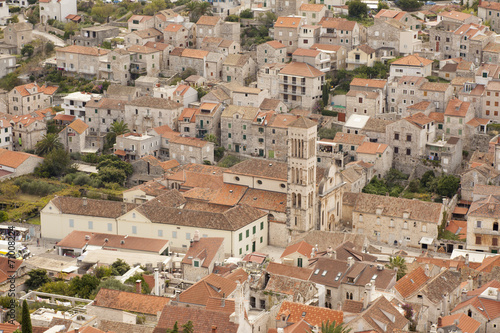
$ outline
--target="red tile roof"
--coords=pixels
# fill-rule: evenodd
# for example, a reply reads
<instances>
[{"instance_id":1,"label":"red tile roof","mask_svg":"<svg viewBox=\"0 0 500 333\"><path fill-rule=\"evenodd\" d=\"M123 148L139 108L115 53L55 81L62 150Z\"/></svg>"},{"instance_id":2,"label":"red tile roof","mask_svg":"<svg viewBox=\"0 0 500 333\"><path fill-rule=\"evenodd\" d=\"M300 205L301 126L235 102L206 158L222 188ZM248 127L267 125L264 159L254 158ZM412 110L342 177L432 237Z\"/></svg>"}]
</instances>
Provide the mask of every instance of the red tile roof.
<instances>
[{"instance_id":1,"label":"red tile roof","mask_svg":"<svg viewBox=\"0 0 500 333\"><path fill-rule=\"evenodd\" d=\"M466 239L467 227L467 221L465 221L451 220L445 230L447 230L454 234L458 234L459 238L464 240Z\"/></svg>"},{"instance_id":2,"label":"red tile roof","mask_svg":"<svg viewBox=\"0 0 500 333\"><path fill-rule=\"evenodd\" d=\"M108 308L119 310L148 314L156 316L158 312L161 312L165 306L170 302L169 298L164 297L147 295L121 291L106 289L100 289L94 300L93 305Z\"/></svg>"},{"instance_id":3,"label":"red tile roof","mask_svg":"<svg viewBox=\"0 0 500 333\"><path fill-rule=\"evenodd\" d=\"M280 258L283 258L297 252L308 258L311 256L312 249L314 248L313 246L304 241L301 241L297 243L289 246L284 250Z\"/></svg>"},{"instance_id":4,"label":"red tile roof","mask_svg":"<svg viewBox=\"0 0 500 333\"><path fill-rule=\"evenodd\" d=\"M459 304L451 311L452 313L457 311L468 306L471 306L477 309L475 310L482 315L490 321L499 317L500 317L500 301L495 300L486 298L482 298L478 296L472 298Z\"/></svg>"},{"instance_id":5,"label":"red tile roof","mask_svg":"<svg viewBox=\"0 0 500 333\"><path fill-rule=\"evenodd\" d=\"M455 325L455 321L459 321L457 327L463 331L461 332L473 333L477 331L481 325L481 323L463 313L460 313L452 315L446 316L441 318L441 324L437 328L450 326Z\"/></svg>"},{"instance_id":6,"label":"red tile roof","mask_svg":"<svg viewBox=\"0 0 500 333\"><path fill-rule=\"evenodd\" d=\"M394 287L404 299L410 296L415 292L421 288L431 278L426 275L424 270L422 267L418 267L418 268L411 272L407 274L402 278L398 280Z\"/></svg>"},{"instance_id":7,"label":"red tile roof","mask_svg":"<svg viewBox=\"0 0 500 333\"><path fill-rule=\"evenodd\" d=\"M5 149L0 148L0 165L1 165L13 168L17 168L29 158L32 157L42 160L42 158L38 156L22 152L13 151Z\"/></svg>"},{"instance_id":8,"label":"red tile roof","mask_svg":"<svg viewBox=\"0 0 500 333\"><path fill-rule=\"evenodd\" d=\"M209 268L212 263L219 249L223 246L224 238L210 237L202 237L197 241L193 241L190 246L187 252L182 261L182 264L191 265L194 258L195 259L199 259L201 262L201 267Z\"/></svg>"},{"instance_id":9,"label":"red tile roof","mask_svg":"<svg viewBox=\"0 0 500 333\"><path fill-rule=\"evenodd\" d=\"M338 323L343 323L343 312L322 307L312 306L299 303L285 301L282 303L280 308L276 315L276 319L281 321L283 316L285 317L287 322L294 323L304 320L311 325L321 327L322 323L329 321L331 323L334 321Z\"/></svg>"}]
</instances>

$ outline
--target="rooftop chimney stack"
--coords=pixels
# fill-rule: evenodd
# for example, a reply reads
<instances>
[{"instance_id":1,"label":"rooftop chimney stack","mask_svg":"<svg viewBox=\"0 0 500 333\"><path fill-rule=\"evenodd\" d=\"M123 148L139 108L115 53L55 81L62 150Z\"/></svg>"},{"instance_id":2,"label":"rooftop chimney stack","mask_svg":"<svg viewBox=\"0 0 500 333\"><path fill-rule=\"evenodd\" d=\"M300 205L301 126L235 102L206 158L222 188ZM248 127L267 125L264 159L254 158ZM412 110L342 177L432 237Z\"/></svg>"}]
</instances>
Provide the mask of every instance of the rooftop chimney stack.
<instances>
[{"instance_id":1,"label":"rooftop chimney stack","mask_svg":"<svg viewBox=\"0 0 500 333\"><path fill-rule=\"evenodd\" d=\"M442 317L438 317L438 327L441 327L442 325Z\"/></svg>"},{"instance_id":2,"label":"rooftop chimney stack","mask_svg":"<svg viewBox=\"0 0 500 333\"><path fill-rule=\"evenodd\" d=\"M216 325L212 325L211 332L212 333L217 333L217 326Z\"/></svg>"},{"instance_id":3,"label":"rooftop chimney stack","mask_svg":"<svg viewBox=\"0 0 500 333\"><path fill-rule=\"evenodd\" d=\"M141 294L142 290L142 284L141 280L136 280L135 284L136 288L136 293Z\"/></svg>"},{"instance_id":4,"label":"rooftop chimney stack","mask_svg":"<svg viewBox=\"0 0 500 333\"><path fill-rule=\"evenodd\" d=\"M354 261L353 257L348 257L347 259L347 263L349 267L349 268L353 266L354 265Z\"/></svg>"},{"instance_id":5,"label":"rooftop chimney stack","mask_svg":"<svg viewBox=\"0 0 500 333\"><path fill-rule=\"evenodd\" d=\"M82 200L83 198L83 203L82 203L85 208L87 205L87 197L83 197Z\"/></svg>"},{"instance_id":6,"label":"rooftop chimney stack","mask_svg":"<svg viewBox=\"0 0 500 333\"><path fill-rule=\"evenodd\" d=\"M156 268L154 270L154 278L155 284L154 289L154 293L156 296L160 296L160 287L159 274L159 270L160 269Z\"/></svg>"},{"instance_id":7,"label":"rooftop chimney stack","mask_svg":"<svg viewBox=\"0 0 500 333\"><path fill-rule=\"evenodd\" d=\"M200 239L199 230L197 230L194 232L194 236L193 241L198 242Z\"/></svg>"}]
</instances>

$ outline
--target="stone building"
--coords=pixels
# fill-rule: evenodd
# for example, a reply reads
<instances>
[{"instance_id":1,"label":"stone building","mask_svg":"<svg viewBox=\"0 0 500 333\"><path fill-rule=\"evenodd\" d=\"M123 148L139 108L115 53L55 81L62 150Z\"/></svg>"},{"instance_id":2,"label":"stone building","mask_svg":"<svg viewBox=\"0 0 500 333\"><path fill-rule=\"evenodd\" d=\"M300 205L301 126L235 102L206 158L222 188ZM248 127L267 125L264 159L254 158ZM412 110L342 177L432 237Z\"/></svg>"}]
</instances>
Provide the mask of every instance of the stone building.
<instances>
[{"instance_id":1,"label":"stone building","mask_svg":"<svg viewBox=\"0 0 500 333\"><path fill-rule=\"evenodd\" d=\"M292 53L298 48L298 40L299 32L301 28L305 21L300 17L291 17L279 16L274 25L274 40L276 40L283 44L287 47L287 56L291 57Z\"/></svg>"},{"instance_id":2,"label":"stone building","mask_svg":"<svg viewBox=\"0 0 500 333\"><path fill-rule=\"evenodd\" d=\"M319 23L320 21L326 14L327 9L325 5L321 4L315 4L303 3L299 8L298 15L305 18L305 24L311 25L315 25Z\"/></svg>"},{"instance_id":3,"label":"stone building","mask_svg":"<svg viewBox=\"0 0 500 333\"><path fill-rule=\"evenodd\" d=\"M465 171L460 175L461 179L461 196L464 200L473 201L474 197L473 193L483 185L500 186L500 174L492 165L485 163L478 165L474 165Z\"/></svg>"},{"instance_id":4,"label":"stone building","mask_svg":"<svg viewBox=\"0 0 500 333\"><path fill-rule=\"evenodd\" d=\"M54 19L61 22L68 22L67 16L73 14L77 14L77 0L42 0L40 4L40 24L47 24L49 19Z\"/></svg>"},{"instance_id":5,"label":"stone building","mask_svg":"<svg viewBox=\"0 0 500 333\"><path fill-rule=\"evenodd\" d=\"M161 42L163 38L163 33L154 28L149 28L147 29L134 31L128 34L124 38L125 46L139 45L143 45L148 42Z\"/></svg>"},{"instance_id":6,"label":"stone building","mask_svg":"<svg viewBox=\"0 0 500 333\"><path fill-rule=\"evenodd\" d=\"M185 71L188 67L196 70L196 74L208 78L206 79L214 77L214 73L215 71L215 78L219 74L217 70L213 71L208 68L207 61L208 56L210 52L209 51L192 49L174 48L170 54L167 63L168 69ZM207 73L212 72L210 75Z\"/></svg>"},{"instance_id":7,"label":"stone building","mask_svg":"<svg viewBox=\"0 0 500 333\"><path fill-rule=\"evenodd\" d=\"M444 114L445 118L444 128L447 136L454 136L462 138L467 142L468 136L468 132L466 128L467 123L474 118L474 114L475 112L473 106L468 102L464 102L458 99L454 98L449 101Z\"/></svg>"},{"instance_id":8,"label":"stone building","mask_svg":"<svg viewBox=\"0 0 500 333\"><path fill-rule=\"evenodd\" d=\"M281 69L278 75L279 83L279 90L280 98L289 108L296 107L311 109L318 103L322 95L322 88L325 78L325 74L312 66L305 63L291 62Z\"/></svg>"},{"instance_id":9,"label":"stone building","mask_svg":"<svg viewBox=\"0 0 500 333\"><path fill-rule=\"evenodd\" d=\"M257 87L260 89L269 91L269 98L280 98L280 92L279 77L278 75L283 68L287 66L286 64L282 63L275 63L271 64L266 64L262 66L259 66L257 77Z\"/></svg>"},{"instance_id":10,"label":"stone building","mask_svg":"<svg viewBox=\"0 0 500 333\"><path fill-rule=\"evenodd\" d=\"M235 81L242 85L248 82L254 81L253 77L254 79L256 72L256 65L253 59L249 55L237 54L232 54L227 56L223 63L222 72L222 77L224 82L231 82Z\"/></svg>"},{"instance_id":11,"label":"stone building","mask_svg":"<svg viewBox=\"0 0 500 333\"><path fill-rule=\"evenodd\" d=\"M395 61L391 63L390 72L390 78L405 76L415 76L426 77L432 75L432 65L433 61L416 55L409 55Z\"/></svg>"},{"instance_id":12,"label":"stone building","mask_svg":"<svg viewBox=\"0 0 500 333\"><path fill-rule=\"evenodd\" d=\"M467 249L486 252L499 251L498 239L500 235L499 230L499 223L498 219L500 215L500 204L498 196L489 195L485 198L481 198L473 202L467 214Z\"/></svg>"},{"instance_id":13,"label":"stone building","mask_svg":"<svg viewBox=\"0 0 500 333\"><path fill-rule=\"evenodd\" d=\"M288 61L287 50L286 46L280 42L274 40L261 44L257 46L257 64L259 67L264 66L267 64L280 63L285 63Z\"/></svg>"},{"instance_id":14,"label":"stone building","mask_svg":"<svg viewBox=\"0 0 500 333\"><path fill-rule=\"evenodd\" d=\"M233 40L221 38L213 37L205 37L202 41L201 48L208 51L222 54L225 56L232 54L236 54L240 53L241 49L241 45L237 42Z\"/></svg>"},{"instance_id":15,"label":"stone building","mask_svg":"<svg viewBox=\"0 0 500 333\"><path fill-rule=\"evenodd\" d=\"M372 67L377 60L375 50L366 44L362 44L364 45L359 45L354 48L350 51L348 53L346 61L348 71L349 70L353 70L362 66Z\"/></svg>"},{"instance_id":16,"label":"stone building","mask_svg":"<svg viewBox=\"0 0 500 333\"><path fill-rule=\"evenodd\" d=\"M407 108L419 103L422 98L420 92L420 87L429 80L422 77L416 76L402 76L393 80L388 84L387 93L387 108L390 114L394 115L395 118L406 117L410 114Z\"/></svg>"},{"instance_id":17,"label":"stone building","mask_svg":"<svg viewBox=\"0 0 500 333\"><path fill-rule=\"evenodd\" d=\"M369 194L359 193L356 197L352 210L352 230L357 233L391 245L399 244L406 246L426 249L428 244L421 243L422 238L427 238L436 239L438 234L438 226L440 225L445 207L443 204L414 200Z\"/></svg>"},{"instance_id":18,"label":"stone building","mask_svg":"<svg viewBox=\"0 0 500 333\"><path fill-rule=\"evenodd\" d=\"M105 133L109 132L113 123L116 122L124 121L125 104L129 101L111 98L103 97L101 98L90 99L85 106L85 122L90 128L90 132Z\"/></svg>"},{"instance_id":19,"label":"stone building","mask_svg":"<svg viewBox=\"0 0 500 333\"><path fill-rule=\"evenodd\" d=\"M160 51L155 49L144 46L138 45L134 45L126 48L130 55L130 73L133 80L137 78L141 75L147 74L147 76L156 77L160 71Z\"/></svg>"},{"instance_id":20,"label":"stone building","mask_svg":"<svg viewBox=\"0 0 500 333\"><path fill-rule=\"evenodd\" d=\"M309 3L305 0L276 0L276 12L283 16L287 16L296 15L298 12L302 4L306 4Z\"/></svg>"},{"instance_id":21,"label":"stone building","mask_svg":"<svg viewBox=\"0 0 500 333\"><path fill-rule=\"evenodd\" d=\"M230 151L240 152L240 148L244 154L247 149L247 144L249 146L252 123L258 114L259 110L258 107L255 107L230 105L225 108L221 115L221 146Z\"/></svg>"},{"instance_id":22,"label":"stone building","mask_svg":"<svg viewBox=\"0 0 500 333\"><path fill-rule=\"evenodd\" d=\"M190 32L183 24L175 23L170 23L164 28L163 32L164 42L175 47L188 47L190 38Z\"/></svg>"},{"instance_id":23,"label":"stone building","mask_svg":"<svg viewBox=\"0 0 500 333\"><path fill-rule=\"evenodd\" d=\"M148 129L160 126L167 125L173 129L177 128L177 119L182 111L183 107L182 104L159 98L144 96L135 99L127 103L126 102L124 115L126 124L129 124L130 130L136 130L140 133L145 133Z\"/></svg>"},{"instance_id":24,"label":"stone building","mask_svg":"<svg viewBox=\"0 0 500 333\"><path fill-rule=\"evenodd\" d=\"M384 98L381 92L371 91L364 91L350 90L346 95L346 118L348 119L351 115L358 114L364 115L372 117L383 117L385 112L385 107Z\"/></svg>"},{"instance_id":25,"label":"stone building","mask_svg":"<svg viewBox=\"0 0 500 333\"><path fill-rule=\"evenodd\" d=\"M86 46L95 47L101 46L103 42L107 39L111 39L118 36L121 30L117 27L105 25L100 25L98 26L93 26L80 29L80 35L72 36L72 40L74 45Z\"/></svg>"},{"instance_id":26,"label":"stone building","mask_svg":"<svg viewBox=\"0 0 500 333\"><path fill-rule=\"evenodd\" d=\"M289 125L290 128L288 134L289 143L288 162L288 178L289 182L287 196L287 227L293 232L305 232L315 229L318 209L317 207L316 166L316 146L317 124L306 118L300 117Z\"/></svg>"},{"instance_id":27,"label":"stone building","mask_svg":"<svg viewBox=\"0 0 500 333\"><path fill-rule=\"evenodd\" d=\"M424 82L419 88L420 92L421 100L426 101L432 102L435 106L437 112L443 112L448 102L453 96L453 88L450 84L446 83L430 82Z\"/></svg>"},{"instance_id":28,"label":"stone building","mask_svg":"<svg viewBox=\"0 0 500 333\"><path fill-rule=\"evenodd\" d=\"M478 11L476 15L484 21L489 21L492 30L496 32L500 32L500 7L497 2L491 1L482 1L478 6Z\"/></svg>"},{"instance_id":29,"label":"stone building","mask_svg":"<svg viewBox=\"0 0 500 333\"><path fill-rule=\"evenodd\" d=\"M343 46L348 51L357 46L365 42L364 33L365 35L365 28L354 21L350 21L343 18L324 17L320 22L319 25L321 25L320 40L320 44L330 44Z\"/></svg>"},{"instance_id":30,"label":"stone building","mask_svg":"<svg viewBox=\"0 0 500 333\"><path fill-rule=\"evenodd\" d=\"M190 245L188 250L181 263L183 279L195 282L208 275L212 274L214 267L216 263L222 263L224 259L224 255L223 238L207 237L200 237L199 231L193 236L193 241Z\"/></svg>"},{"instance_id":31,"label":"stone building","mask_svg":"<svg viewBox=\"0 0 500 333\"><path fill-rule=\"evenodd\" d=\"M298 47L300 48L307 49L311 47L310 46L321 42L320 41L321 26L317 25L310 25L304 24L300 30L299 31Z\"/></svg>"},{"instance_id":32,"label":"stone building","mask_svg":"<svg viewBox=\"0 0 500 333\"><path fill-rule=\"evenodd\" d=\"M214 143L197 138L184 137L180 136L176 136L168 140L169 155L171 159L175 159L181 164L203 164L207 163L214 164ZM164 142L162 139L162 148L164 148Z\"/></svg>"},{"instance_id":33,"label":"stone building","mask_svg":"<svg viewBox=\"0 0 500 333\"><path fill-rule=\"evenodd\" d=\"M393 149L389 145L381 143L369 142L364 142L356 149L357 160L366 162L374 165L374 172L379 178L383 178L388 171L392 168L393 158Z\"/></svg>"},{"instance_id":34,"label":"stone building","mask_svg":"<svg viewBox=\"0 0 500 333\"><path fill-rule=\"evenodd\" d=\"M311 45L311 49L318 50L323 52L330 56L330 69L335 70L344 69L346 66L346 62L345 60L347 56L347 50L342 46L338 45L318 44Z\"/></svg>"},{"instance_id":35,"label":"stone building","mask_svg":"<svg viewBox=\"0 0 500 333\"><path fill-rule=\"evenodd\" d=\"M462 162L463 148L463 140L458 137L450 137L446 140L442 139L432 142L428 142L426 146L426 152L425 150L426 159L436 161L440 168L446 173L451 173L456 171L460 166Z\"/></svg>"},{"instance_id":36,"label":"stone building","mask_svg":"<svg viewBox=\"0 0 500 333\"><path fill-rule=\"evenodd\" d=\"M128 26L128 31L130 32L142 30L155 27L155 20L154 16L142 15L133 15L127 20Z\"/></svg>"},{"instance_id":37,"label":"stone building","mask_svg":"<svg viewBox=\"0 0 500 333\"><path fill-rule=\"evenodd\" d=\"M38 142L42 140L44 136L47 132L47 127L46 123L43 118L38 116L34 117L31 115L22 115L13 117L10 121L12 128L13 150L34 150Z\"/></svg>"},{"instance_id":38,"label":"stone building","mask_svg":"<svg viewBox=\"0 0 500 333\"><path fill-rule=\"evenodd\" d=\"M77 119L67 126L59 133L59 137L61 142L66 150L71 153L72 152L83 153L86 146L86 137L88 133L88 129L89 127L86 123L79 119Z\"/></svg>"},{"instance_id":39,"label":"stone building","mask_svg":"<svg viewBox=\"0 0 500 333\"><path fill-rule=\"evenodd\" d=\"M299 48L293 52L292 57L292 61L297 62L301 62L306 63L325 73L330 71L331 60L329 55L327 53L317 50Z\"/></svg>"},{"instance_id":40,"label":"stone building","mask_svg":"<svg viewBox=\"0 0 500 333\"><path fill-rule=\"evenodd\" d=\"M490 119L495 122L498 122L500 119L500 108L499 104L500 100L499 98L500 92L500 82L495 80L495 81L492 80L486 84L485 89L484 87L485 93L482 102L482 113L480 113L480 117Z\"/></svg>"},{"instance_id":41,"label":"stone building","mask_svg":"<svg viewBox=\"0 0 500 333\"><path fill-rule=\"evenodd\" d=\"M109 52L111 51L94 47L73 45L56 49L56 56L57 68L63 71L68 75L80 75L87 78L93 78L99 75L99 66L101 59L104 59Z\"/></svg>"},{"instance_id":42,"label":"stone building","mask_svg":"<svg viewBox=\"0 0 500 333\"><path fill-rule=\"evenodd\" d=\"M29 23L25 22L18 23L12 23L8 24L4 31L4 43L15 46L15 53L20 54L23 47L27 44L31 43L33 39L32 34L33 29L33 25Z\"/></svg>"},{"instance_id":43,"label":"stone building","mask_svg":"<svg viewBox=\"0 0 500 333\"><path fill-rule=\"evenodd\" d=\"M406 173L411 171L425 153L426 143L435 141L436 133L436 127L434 121L423 113L419 112L394 122L386 126L386 142L392 147L394 154L393 163L393 167Z\"/></svg>"},{"instance_id":44,"label":"stone building","mask_svg":"<svg viewBox=\"0 0 500 333\"><path fill-rule=\"evenodd\" d=\"M8 113L15 115L25 115L41 109L49 107L53 105L53 97L58 88L57 86L48 86L46 83L41 86L35 83L30 83L13 88L8 94Z\"/></svg>"},{"instance_id":45,"label":"stone building","mask_svg":"<svg viewBox=\"0 0 500 333\"><path fill-rule=\"evenodd\" d=\"M221 28L223 21L220 16L207 16L205 15L200 17L200 18L196 23L196 44L198 48L201 45L204 38L207 37L223 37L221 34Z\"/></svg>"}]
</instances>

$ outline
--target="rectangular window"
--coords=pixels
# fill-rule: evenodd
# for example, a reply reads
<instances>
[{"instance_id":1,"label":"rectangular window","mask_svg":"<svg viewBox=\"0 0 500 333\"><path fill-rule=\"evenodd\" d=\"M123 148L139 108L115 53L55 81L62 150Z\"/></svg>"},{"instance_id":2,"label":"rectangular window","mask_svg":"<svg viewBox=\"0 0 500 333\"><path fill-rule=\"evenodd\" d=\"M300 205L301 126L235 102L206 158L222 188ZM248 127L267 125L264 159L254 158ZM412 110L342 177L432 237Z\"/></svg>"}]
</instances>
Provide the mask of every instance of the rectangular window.
<instances>
[{"instance_id":1,"label":"rectangular window","mask_svg":"<svg viewBox=\"0 0 500 333\"><path fill-rule=\"evenodd\" d=\"M248 238L250 234L250 230L248 230L250 229L246 230L246 238Z\"/></svg>"},{"instance_id":2,"label":"rectangular window","mask_svg":"<svg viewBox=\"0 0 500 333\"><path fill-rule=\"evenodd\" d=\"M256 235L256 226L253 226L253 231L252 229L254 235L255 233Z\"/></svg>"},{"instance_id":3,"label":"rectangular window","mask_svg":"<svg viewBox=\"0 0 500 333\"><path fill-rule=\"evenodd\" d=\"M163 237L163 230L159 229L158 232L158 237Z\"/></svg>"},{"instance_id":4,"label":"rectangular window","mask_svg":"<svg viewBox=\"0 0 500 333\"><path fill-rule=\"evenodd\" d=\"M407 135L407 142L411 142L411 135Z\"/></svg>"},{"instance_id":5,"label":"rectangular window","mask_svg":"<svg viewBox=\"0 0 500 333\"><path fill-rule=\"evenodd\" d=\"M242 255L242 248L239 249L239 254Z\"/></svg>"},{"instance_id":6,"label":"rectangular window","mask_svg":"<svg viewBox=\"0 0 500 333\"><path fill-rule=\"evenodd\" d=\"M399 140L399 133L395 133L394 136L394 140Z\"/></svg>"},{"instance_id":7,"label":"rectangular window","mask_svg":"<svg viewBox=\"0 0 500 333\"><path fill-rule=\"evenodd\" d=\"M476 240L475 244L477 245L481 245L481 236L476 236Z\"/></svg>"},{"instance_id":8,"label":"rectangular window","mask_svg":"<svg viewBox=\"0 0 500 333\"><path fill-rule=\"evenodd\" d=\"M230 123L228 123L228 128L231 128L232 124Z\"/></svg>"},{"instance_id":9,"label":"rectangular window","mask_svg":"<svg viewBox=\"0 0 500 333\"><path fill-rule=\"evenodd\" d=\"M74 220L73 219L69 219L69 227L72 228L74 227Z\"/></svg>"},{"instance_id":10,"label":"rectangular window","mask_svg":"<svg viewBox=\"0 0 500 333\"><path fill-rule=\"evenodd\" d=\"M132 226L132 234L137 234L137 226Z\"/></svg>"},{"instance_id":11,"label":"rectangular window","mask_svg":"<svg viewBox=\"0 0 500 333\"><path fill-rule=\"evenodd\" d=\"M177 231L172 231L172 238L175 239L177 238Z\"/></svg>"},{"instance_id":12,"label":"rectangular window","mask_svg":"<svg viewBox=\"0 0 500 333\"><path fill-rule=\"evenodd\" d=\"M481 228L482 226L482 221L476 221L476 228Z\"/></svg>"},{"instance_id":13,"label":"rectangular window","mask_svg":"<svg viewBox=\"0 0 500 333\"><path fill-rule=\"evenodd\" d=\"M263 237L261 235L260 239L260 243L263 243Z\"/></svg>"},{"instance_id":14,"label":"rectangular window","mask_svg":"<svg viewBox=\"0 0 500 333\"><path fill-rule=\"evenodd\" d=\"M113 230L112 223L108 223L107 226L107 228L108 232L112 232Z\"/></svg>"},{"instance_id":15,"label":"rectangular window","mask_svg":"<svg viewBox=\"0 0 500 333\"><path fill-rule=\"evenodd\" d=\"M194 267L200 267L200 263L199 260L194 260L193 263L194 263Z\"/></svg>"},{"instance_id":16,"label":"rectangular window","mask_svg":"<svg viewBox=\"0 0 500 333\"><path fill-rule=\"evenodd\" d=\"M88 229L91 230L93 229L93 221L88 221Z\"/></svg>"},{"instance_id":17,"label":"rectangular window","mask_svg":"<svg viewBox=\"0 0 500 333\"><path fill-rule=\"evenodd\" d=\"M242 241L243 237L243 234L241 233L239 233L239 241Z\"/></svg>"},{"instance_id":18,"label":"rectangular window","mask_svg":"<svg viewBox=\"0 0 500 333\"><path fill-rule=\"evenodd\" d=\"M246 130L246 125L243 125L243 130Z\"/></svg>"},{"instance_id":19,"label":"rectangular window","mask_svg":"<svg viewBox=\"0 0 500 333\"><path fill-rule=\"evenodd\" d=\"M261 222L260 225L260 230L263 230L264 228L264 222Z\"/></svg>"},{"instance_id":20,"label":"rectangular window","mask_svg":"<svg viewBox=\"0 0 500 333\"><path fill-rule=\"evenodd\" d=\"M186 233L186 240L190 240L191 239L190 234L191 233Z\"/></svg>"},{"instance_id":21,"label":"rectangular window","mask_svg":"<svg viewBox=\"0 0 500 333\"><path fill-rule=\"evenodd\" d=\"M411 149L407 148L406 151L406 155L411 155Z\"/></svg>"}]
</instances>

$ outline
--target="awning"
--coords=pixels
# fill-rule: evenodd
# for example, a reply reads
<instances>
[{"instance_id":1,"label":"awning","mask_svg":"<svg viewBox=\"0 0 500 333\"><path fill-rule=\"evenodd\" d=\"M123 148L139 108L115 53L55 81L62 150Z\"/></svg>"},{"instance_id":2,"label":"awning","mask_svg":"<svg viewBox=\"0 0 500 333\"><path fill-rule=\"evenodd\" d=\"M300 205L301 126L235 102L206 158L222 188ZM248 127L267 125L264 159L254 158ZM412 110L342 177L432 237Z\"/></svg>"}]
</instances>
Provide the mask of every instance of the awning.
<instances>
[{"instance_id":1,"label":"awning","mask_svg":"<svg viewBox=\"0 0 500 333\"><path fill-rule=\"evenodd\" d=\"M422 237L419 243L422 244L430 245L433 244L433 238L429 237Z\"/></svg>"},{"instance_id":2,"label":"awning","mask_svg":"<svg viewBox=\"0 0 500 333\"><path fill-rule=\"evenodd\" d=\"M123 150L119 150L119 149L115 151L114 154L117 155L122 156L126 156L126 152Z\"/></svg>"},{"instance_id":3,"label":"awning","mask_svg":"<svg viewBox=\"0 0 500 333\"><path fill-rule=\"evenodd\" d=\"M76 266L72 266L65 268L61 271L64 273L70 273L78 270L78 267Z\"/></svg>"},{"instance_id":4,"label":"awning","mask_svg":"<svg viewBox=\"0 0 500 333\"><path fill-rule=\"evenodd\" d=\"M462 215L466 215L468 211L468 208L464 207L455 207L455 210L454 208L453 214Z\"/></svg>"}]
</instances>

